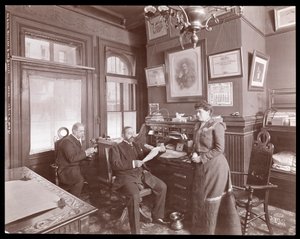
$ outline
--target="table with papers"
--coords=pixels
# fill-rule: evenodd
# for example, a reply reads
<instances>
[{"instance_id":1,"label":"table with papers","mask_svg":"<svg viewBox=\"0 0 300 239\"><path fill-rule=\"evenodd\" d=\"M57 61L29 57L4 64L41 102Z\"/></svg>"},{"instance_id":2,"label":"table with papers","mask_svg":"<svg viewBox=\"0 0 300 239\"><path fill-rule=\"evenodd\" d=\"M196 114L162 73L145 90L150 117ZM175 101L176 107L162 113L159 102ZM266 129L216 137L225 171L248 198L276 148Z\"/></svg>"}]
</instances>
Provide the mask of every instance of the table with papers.
<instances>
[{"instance_id":1,"label":"table with papers","mask_svg":"<svg viewBox=\"0 0 300 239\"><path fill-rule=\"evenodd\" d=\"M5 233L66 233L70 234L77 233L84 233L88 232L89 224L89 215L97 211L97 208L83 201L52 183L26 167L19 167L21 168L7 169L5 171Z\"/></svg>"}]
</instances>

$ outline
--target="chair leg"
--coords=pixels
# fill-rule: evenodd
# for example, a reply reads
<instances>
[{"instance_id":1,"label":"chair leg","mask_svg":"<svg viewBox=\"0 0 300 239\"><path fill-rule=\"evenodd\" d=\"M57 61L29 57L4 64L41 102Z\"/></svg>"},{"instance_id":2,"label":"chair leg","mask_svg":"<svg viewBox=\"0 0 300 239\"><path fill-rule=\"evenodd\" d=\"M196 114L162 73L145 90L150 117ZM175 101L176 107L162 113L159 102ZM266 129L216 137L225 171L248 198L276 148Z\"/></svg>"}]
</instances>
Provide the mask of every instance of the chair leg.
<instances>
[{"instance_id":1,"label":"chair leg","mask_svg":"<svg viewBox=\"0 0 300 239\"><path fill-rule=\"evenodd\" d=\"M141 219L142 220L147 223L151 223L152 221L152 217L151 216L144 213L140 205L139 207L139 211L142 216Z\"/></svg>"},{"instance_id":2,"label":"chair leg","mask_svg":"<svg viewBox=\"0 0 300 239\"><path fill-rule=\"evenodd\" d=\"M246 208L246 213L244 222L243 235L247 235L248 230L249 226L249 221L251 217L251 212L252 208L250 206Z\"/></svg>"},{"instance_id":3,"label":"chair leg","mask_svg":"<svg viewBox=\"0 0 300 239\"><path fill-rule=\"evenodd\" d=\"M270 233L272 236L273 232L272 227L270 221L268 209L268 204L266 203L264 203L265 220Z\"/></svg>"}]
</instances>

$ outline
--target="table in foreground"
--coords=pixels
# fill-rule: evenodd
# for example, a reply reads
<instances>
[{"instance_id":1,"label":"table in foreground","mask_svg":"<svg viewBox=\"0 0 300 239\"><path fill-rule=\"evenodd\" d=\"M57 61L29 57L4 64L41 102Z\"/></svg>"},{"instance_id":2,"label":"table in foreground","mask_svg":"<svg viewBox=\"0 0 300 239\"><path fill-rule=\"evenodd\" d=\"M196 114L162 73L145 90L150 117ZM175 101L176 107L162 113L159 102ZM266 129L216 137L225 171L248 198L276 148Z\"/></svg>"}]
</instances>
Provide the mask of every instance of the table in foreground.
<instances>
[{"instance_id":1,"label":"table in foreground","mask_svg":"<svg viewBox=\"0 0 300 239\"><path fill-rule=\"evenodd\" d=\"M53 233L80 234L88 233L89 229L89 215L97 211L98 209L62 189L39 175L33 171L26 167L19 167L21 168L5 169L5 181L16 180L22 179L24 177L28 179L33 180L60 197L65 204L63 207L59 207L39 213L27 217L10 223L5 225L5 231L8 233L28 233L32 234Z\"/></svg>"}]
</instances>

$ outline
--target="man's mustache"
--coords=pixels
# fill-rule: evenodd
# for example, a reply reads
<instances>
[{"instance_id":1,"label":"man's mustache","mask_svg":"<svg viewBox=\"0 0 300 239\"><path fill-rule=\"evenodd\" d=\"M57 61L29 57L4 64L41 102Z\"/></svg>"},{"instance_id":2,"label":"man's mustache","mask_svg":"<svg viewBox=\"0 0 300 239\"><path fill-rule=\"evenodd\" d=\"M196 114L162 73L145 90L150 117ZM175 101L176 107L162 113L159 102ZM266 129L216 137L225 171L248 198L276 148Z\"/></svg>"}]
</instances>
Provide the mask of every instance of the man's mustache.
<instances>
[{"instance_id":1,"label":"man's mustache","mask_svg":"<svg viewBox=\"0 0 300 239\"><path fill-rule=\"evenodd\" d=\"M133 136L129 138L128 141L133 142L134 141L134 137Z\"/></svg>"}]
</instances>

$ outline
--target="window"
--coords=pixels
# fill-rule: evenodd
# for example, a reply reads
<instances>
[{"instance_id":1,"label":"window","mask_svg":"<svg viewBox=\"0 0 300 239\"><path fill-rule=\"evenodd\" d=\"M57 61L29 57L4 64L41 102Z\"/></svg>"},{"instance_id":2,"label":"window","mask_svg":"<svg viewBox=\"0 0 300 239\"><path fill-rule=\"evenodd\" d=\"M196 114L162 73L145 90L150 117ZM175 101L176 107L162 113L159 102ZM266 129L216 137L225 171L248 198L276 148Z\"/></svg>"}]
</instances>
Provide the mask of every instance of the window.
<instances>
[{"instance_id":1,"label":"window","mask_svg":"<svg viewBox=\"0 0 300 239\"><path fill-rule=\"evenodd\" d=\"M67 75L59 75L47 74L36 71L29 71L27 75L29 83L30 101L30 126L31 130L30 135L30 154L37 153L54 149L54 140L58 129L63 126L68 128L70 133L74 122L81 122L81 80L74 76L71 78ZM68 90L66 94L66 89Z\"/></svg>"},{"instance_id":2,"label":"window","mask_svg":"<svg viewBox=\"0 0 300 239\"><path fill-rule=\"evenodd\" d=\"M84 94L86 76L82 70L74 70L74 68L68 68L68 65L82 65L82 52L83 44L74 42L71 38L69 41L65 39L60 40L58 36L54 38L52 35L45 33L32 33L26 30L24 41L25 45L24 53L26 58L32 58L59 63L56 65L39 66L38 62L33 66L26 66L22 72L24 86L28 85L29 107L25 117L28 117L30 122L30 141L29 139L30 150L29 155L50 151L54 149L54 144L57 134L57 130L61 127L67 127L71 133L72 125L76 122L83 122L82 115L82 105ZM64 65L63 70L57 67L59 64Z\"/></svg>"},{"instance_id":3,"label":"window","mask_svg":"<svg viewBox=\"0 0 300 239\"><path fill-rule=\"evenodd\" d=\"M44 60L68 64L73 65L81 65L82 63L81 48L80 44L69 43L65 42L60 42L57 40L47 38L43 38L40 36L36 36L28 33L25 37L25 57Z\"/></svg>"},{"instance_id":4,"label":"window","mask_svg":"<svg viewBox=\"0 0 300 239\"><path fill-rule=\"evenodd\" d=\"M135 58L132 54L114 49L108 48L106 50L106 69L107 73L106 82L107 115L107 135L113 138L120 137L123 126L130 126L136 129L137 122L136 121L137 116L136 105L136 90L137 80L132 78L135 74ZM125 77L130 75L131 77Z\"/></svg>"},{"instance_id":5,"label":"window","mask_svg":"<svg viewBox=\"0 0 300 239\"><path fill-rule=\"evenodd\" d=\"M136 127L136 80L132 79L116 77L108 76L107 79L107 114L107 135L113 138L120 137L121 135L121 131L124 126L132 126L134 130Z\"/></svg>"}]
</instances>

